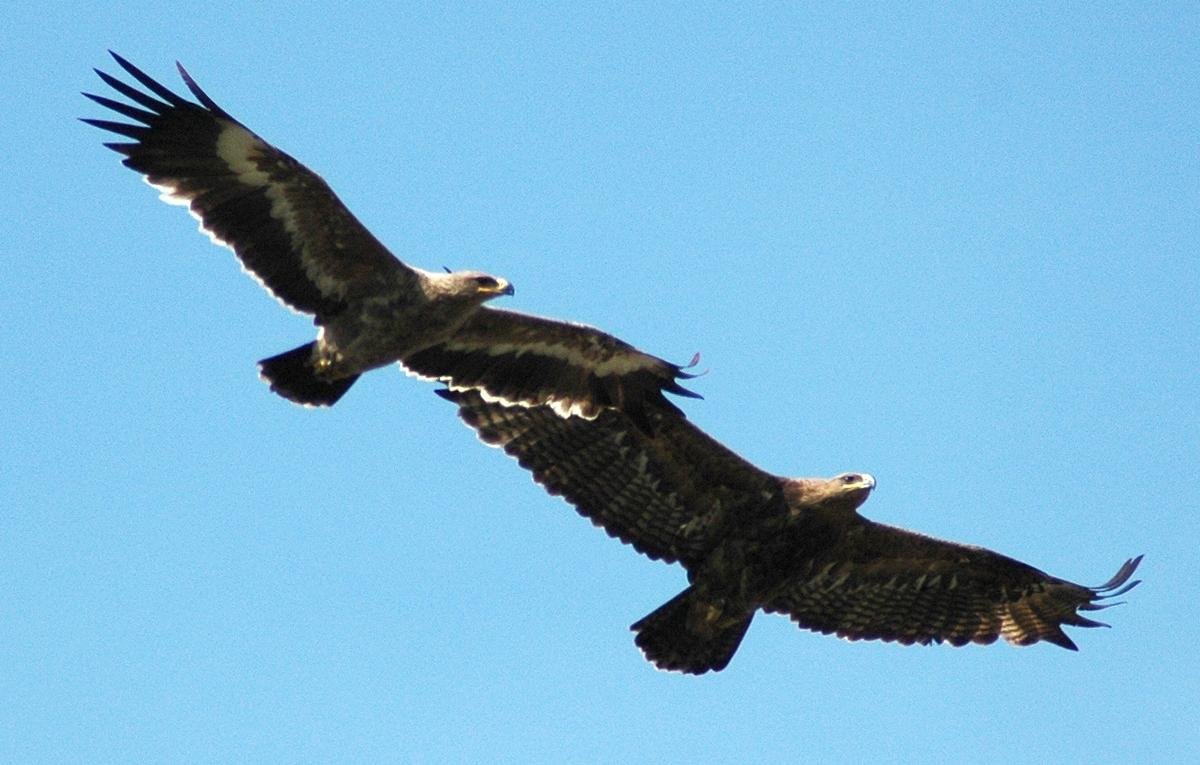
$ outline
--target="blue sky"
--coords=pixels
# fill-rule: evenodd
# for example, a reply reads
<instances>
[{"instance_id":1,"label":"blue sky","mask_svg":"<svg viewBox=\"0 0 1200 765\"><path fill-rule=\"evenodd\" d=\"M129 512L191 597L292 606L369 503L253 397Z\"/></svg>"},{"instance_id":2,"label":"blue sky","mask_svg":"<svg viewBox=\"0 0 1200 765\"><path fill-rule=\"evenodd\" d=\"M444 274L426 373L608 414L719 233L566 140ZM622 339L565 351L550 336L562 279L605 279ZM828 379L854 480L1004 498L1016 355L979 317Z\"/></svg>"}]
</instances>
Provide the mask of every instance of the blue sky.
<instances>
[{"instance_id":1,"label":"blue sky","mask_svg":"<svg viewBox=\"0 0 1200 765\"><path fill-rule=\"evenodd\" d=\"M6 76L3 343L8 361L0 497L0 762L30 762L807 760L1172 761L1200 747L1195 612L1200 296L1200 15L1193 4L939 6L796 8L762 5L405 6L126 3L110 14L72 3L11 9L0 55ZM391 369L369 374L331 411L305 411L274 396L257 379L253 362L311 339L310 324L276 305L179 209L164 205L76 116L103 116L78 91L105 92L91 67L111 69L110 47L177 90L176 58L227 111L316 170L398 256L418 266L486 269L517 285L508 307L595 324L667 359L702 354L701 401L683 402L694 422L768 470L798 476L869 470L880 484L863 512L874 519L996 549L1076 582L1100 584L1130 555L1144 553L1143 584L1104 616L1112 630L1073 630L1079 654L1051 647L918 648L837 641L761 615L726 672L695 678L657 672L639 656L627 627L684 587L684 571L639 557L539 490L511 460L479 444L428 386Z\"/></svg>"}]
</instances>

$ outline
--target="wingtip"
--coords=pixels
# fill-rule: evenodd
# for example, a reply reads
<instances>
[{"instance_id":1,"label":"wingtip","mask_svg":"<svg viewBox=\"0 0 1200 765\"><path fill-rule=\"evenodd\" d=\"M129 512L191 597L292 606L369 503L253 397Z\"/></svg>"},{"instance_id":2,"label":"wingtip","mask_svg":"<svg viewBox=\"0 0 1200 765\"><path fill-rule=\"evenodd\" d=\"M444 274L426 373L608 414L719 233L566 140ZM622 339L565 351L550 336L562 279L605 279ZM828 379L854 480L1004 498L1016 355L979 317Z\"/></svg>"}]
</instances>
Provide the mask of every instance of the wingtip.
<instances>
[{"instance_id":1,"label":"wingtip","mask_svg":"<svg viewBox=\"0 0 1200 765\"><path fill-rule=\"evenodd\" d=\"M1130 577L1134 574L1143 559L1144 555L1140 554L1132 558L1127 559L1113 576L1105 583L1097 587L1091 588L1100 596L1106 598L1117 597L1129 591L1140 584L1142 580L1129 581Z\"/></svg>"},{"instance_id":2,"label":"wingtip","mask_svg":"<svg viewBox=\"0 0 1200 765\"><path fill-rule=\"evenodd\" d=\"M684 365L675 365L676 376L681 379L693 379L709 374L709 368L699 372L686 372L686 370L694 369L699 363L702 355L697 350L688 363Z\"/></svg>"},{"instance_id":3,"label":"wingtip","mask_svg":"<svg viewBox=\"0 0 1200 765\"><path fill-rule=\"evenodd\" d=\"M178 72L183 80L188 89L204 107L218 116L235 122L237 121L215 102L195 81L180 61L176 60L175 64Z\"/></svg>"},{"instance_id":4,"label":"wingtip","mask_svg":"<svg viewBox=\"0 0 1200 765\"><path fill-rule=\"evenodd\" d=\"M120 66L128 71L136 68L125 58L111 49L107 49L110 55Z\"/></svg>"},{"instance_id":5,"label":"wingtip","mask_svg":"<svg viewBox=\"0 0 1200 765\"><path fill-rule=\"evenodd\" d=\"M677 395L694 399L703 399L702 395L681 386L676 383L671 383L671 384L664 386L664 390L670 393Z\"/></svg>"}]
</instances>

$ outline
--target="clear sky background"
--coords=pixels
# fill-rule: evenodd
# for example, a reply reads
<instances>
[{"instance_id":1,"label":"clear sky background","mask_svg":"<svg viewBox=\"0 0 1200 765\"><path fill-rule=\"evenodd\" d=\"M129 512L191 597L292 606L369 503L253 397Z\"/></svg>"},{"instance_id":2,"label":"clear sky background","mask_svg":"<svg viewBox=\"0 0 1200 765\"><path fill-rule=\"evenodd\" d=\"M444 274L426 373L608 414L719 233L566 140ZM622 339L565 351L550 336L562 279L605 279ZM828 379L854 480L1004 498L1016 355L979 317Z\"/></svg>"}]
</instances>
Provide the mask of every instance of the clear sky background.
<instances>
[{"instance_id":1,"label":"clear sky background","mask_svg":"<svg viewBox=\"0 0 1200 765\"><path fill-rule=\"evenodd\" d=\"M115 12L66 3L9 8L0 47L5 82L3 248L0 504L0 762L404 762L775 761L1170 762L1199 749L1200 666L1196 651L1200 352L1200 16L1194 3L1083 4L790 8L778 4L530 7L126 2ZM305 411L269 393L253 362L312 339L311 325L277 305L180 209L164 205L76 116L105 116L78 92L107 92L90 68L113 69L110 46L177 90L176 58L226 110L319 172L398 257L422 267L478 268L511 279L518 291L504 306L594 324L669 360L702 353L701 401L682 402L695 423L766 469L795 476L869 470L880 484L863 511L878 520L993 548L1085 585L1104 582L1127 556L1145 552L1141 586L1103 616L1112 630L1072 630L1079 654L1052 647L912 647L839 641L760 614L727 671L697 678L657 672L639 655L627 627L684 587L684 571L641 558L544 493L505 455L481 445L428 386L390 368L369 374L331 411Z\"/></svg>"}]
</instances>

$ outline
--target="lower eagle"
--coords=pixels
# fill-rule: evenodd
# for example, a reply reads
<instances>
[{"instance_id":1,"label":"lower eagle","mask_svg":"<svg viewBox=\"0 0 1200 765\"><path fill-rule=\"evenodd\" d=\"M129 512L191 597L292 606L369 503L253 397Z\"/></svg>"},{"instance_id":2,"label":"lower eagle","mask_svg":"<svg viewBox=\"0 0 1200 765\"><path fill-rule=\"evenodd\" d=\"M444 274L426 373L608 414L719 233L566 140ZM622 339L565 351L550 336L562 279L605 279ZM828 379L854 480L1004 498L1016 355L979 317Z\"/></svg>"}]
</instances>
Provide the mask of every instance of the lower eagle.
<instances>
[{"instance_id":1,"label":"lower eagle","mask_svg":"<svg viewBox=\"0 0 1200 765\"><path fill-rule=\"evenodd\" d=\"M1103 609L1140 582L1130 580L1142 557L1127 560L1107 583L1094 588L1074 584L987 549L945 541L867 520L856 512L876 485L870 474L848 473L829 479L779 477L760 470L701 431L676 410L665 408L648 413L649 427L640 426L618 410L606 410L593 420L560 416L545 407L515 407L487 401L476 392L437 391L459 407L459 415L486 444L502 447L552 495L561 495L593 523L650 558L682 563L688 573L689 587L631 627L641 650L658 668L696 674L722 670L732 658L757 611L786 614L801 627L850 639L894 641L904 644L990 644L1000 637L1017 646L1046 641L1075 651L1076 646L1061 628L1106 626L1079 613Z\"/></svg>"},{"instance_id":2,"label":"lower eagle","mask_svg":"<svg viewBox=\"0 0 1200 765\"><path fill-rule=\"evenodd\" d=\"M415 376L444 382L453 389L480 390L492 401L550 406L561 414L594 417L604 407L618 407L637 418L644 405L665 403L663 392L695 397L675 381L692 375L590 326L486 307L485 302L514 293L507 280L474 271L439 273L412 267L398 260L358 221L317 174L255 134L215 103L178 64L180 74L197 103L179 96L115 53L114 60L142 89L96 69L97 76L131 103L88 93L84 96L130 121L82 120L129 140L107 144L171 202L185 204L214 241L231 247L245 269L285 306L312 315L319 328L317 340L259 362L262 375L278 395L308 406L335 404L363 372L397 362Z\"/></svg>"}]
</instances>

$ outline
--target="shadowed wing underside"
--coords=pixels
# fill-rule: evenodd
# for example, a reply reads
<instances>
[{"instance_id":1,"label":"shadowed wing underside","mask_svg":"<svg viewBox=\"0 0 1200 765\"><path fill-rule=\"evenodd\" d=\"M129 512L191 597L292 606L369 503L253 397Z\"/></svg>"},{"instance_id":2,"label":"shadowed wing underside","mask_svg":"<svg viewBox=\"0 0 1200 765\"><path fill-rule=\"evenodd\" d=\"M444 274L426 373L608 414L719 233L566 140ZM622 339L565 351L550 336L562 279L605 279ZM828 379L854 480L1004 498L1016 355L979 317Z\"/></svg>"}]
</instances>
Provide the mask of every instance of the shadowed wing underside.
<instances>
[{"instance_id":1,"label":"shadowed wing underside","mask_svg":"<svg viewBox=\"0 0 1200 765\"><path fill-rule=\"evenodd\" d=\"M547 407L512 407L485 401L478 393L438 390L438 394L458 405L460 417L489 445L499 447L519 462L552 495L561 496L593 523L653 559L697 565L734 520L768 512L782 512L783 502L778 478L762 472L716 442L671 409L657 409L648 414L649 432L615 410L604 411L594 420L561 417Z\"/></svg>"},{"instance_id":2,"label":"shadowed wing underside","mask_svg":"<svg viewBox=\"0 0 1200 765\"><path fill-rule=\"evenodd\" d=\"M143 92L97 69L98 76L135 105L92 94L83 95L131 120L127 122L86 119L87 123L133 140L105 144L125 157L123 164L144 175L148 182L163 191L165 200L186 205L213 239L232 248L246 270L283 303L294 309L319 316L337 313L358 296L377 293L383 285L394 289L415 288L415 274L387 251L345 207L322 179L285 153L268 144L223 110L197 86L181 65L179 71L198 104L178 96L115 53L113 57L124 70L150 92Z\"/></svg>"},{"instance_id":3,"label":"shadowed wing underside","mask_svg":"<svg viewBox=\"0 0 1200 765\"><path fill-rule=\"evenodd\" d=\"M1062 629L1063 625L1082 627L1107 626L1077 613L1102 609L1139 582L1128 582L1141 557L1126 561L1110 581L1093 589L1056 578L1024 563L983 548L949 542L860 518L835 542L806 561L802 569L779 584L763 605L765 612L786 614L803 628L855 640L879 639L907 644L949 643L958 647L969 643L988 644L1000 637L1015 645L1029 645L1043 640L1073 650L1077 647Z\"/></svg>"}]
</instances>

